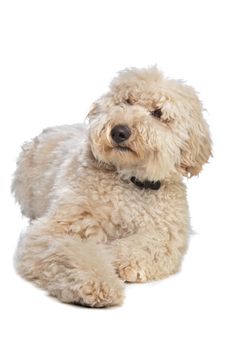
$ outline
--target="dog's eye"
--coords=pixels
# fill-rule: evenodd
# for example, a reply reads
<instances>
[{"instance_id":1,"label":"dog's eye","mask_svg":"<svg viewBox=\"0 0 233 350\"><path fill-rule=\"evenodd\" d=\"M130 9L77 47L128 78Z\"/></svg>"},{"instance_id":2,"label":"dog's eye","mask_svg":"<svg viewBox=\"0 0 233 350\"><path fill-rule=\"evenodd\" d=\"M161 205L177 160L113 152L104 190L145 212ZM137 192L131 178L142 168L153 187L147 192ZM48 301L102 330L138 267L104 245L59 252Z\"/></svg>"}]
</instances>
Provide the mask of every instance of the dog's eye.
<instances>
[{"instance_id":1,"label":"dog's eye","mask_svg":"<svg viewBox=\"0 0 233 350\"><path fill-rule=\"evenodd\" d=\"M133 104L131 100L129 98L125 100L125 103L131 105Z\"/></svg>"},{"instance_id":2,"label":"dog's eye","mask_svg":"<svg viewBox=\"0 0 233 350\"><path fill-rule=\"evenodd\" d=\"M150 112L152 116L157 118L161 118L162 114L162 113L161 109L155 109L155 110Z\"/></svg>"}]
</instances>

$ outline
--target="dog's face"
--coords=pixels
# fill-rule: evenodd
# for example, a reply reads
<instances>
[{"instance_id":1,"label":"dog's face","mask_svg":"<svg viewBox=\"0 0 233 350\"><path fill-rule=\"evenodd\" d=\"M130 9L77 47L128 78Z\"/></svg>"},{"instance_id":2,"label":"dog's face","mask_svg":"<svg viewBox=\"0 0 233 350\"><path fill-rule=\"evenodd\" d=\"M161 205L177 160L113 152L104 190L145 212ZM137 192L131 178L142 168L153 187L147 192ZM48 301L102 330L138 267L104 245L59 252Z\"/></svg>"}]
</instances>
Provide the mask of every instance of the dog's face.
<instances>
[{"instance_id":1,"label":"dog's face","mask_svg":"<svg viewBox=\"0 0 233 350\"><path fill-rule=\"evenodd\" d=\"M164 178L175 172L179 172L186 176L198 174L211 154L211 143L207 125L202 116L202 107L194 90L180 81L165 79L156 67L148 69L130 69L120 72L119 76L112 81L110 91L96 102L88 115L90 123L90 142L92 151L96 159L102 162L113 165L121 172L127 176L133 175L141 179L155 180Z\"/></svg>"}]
</instances>

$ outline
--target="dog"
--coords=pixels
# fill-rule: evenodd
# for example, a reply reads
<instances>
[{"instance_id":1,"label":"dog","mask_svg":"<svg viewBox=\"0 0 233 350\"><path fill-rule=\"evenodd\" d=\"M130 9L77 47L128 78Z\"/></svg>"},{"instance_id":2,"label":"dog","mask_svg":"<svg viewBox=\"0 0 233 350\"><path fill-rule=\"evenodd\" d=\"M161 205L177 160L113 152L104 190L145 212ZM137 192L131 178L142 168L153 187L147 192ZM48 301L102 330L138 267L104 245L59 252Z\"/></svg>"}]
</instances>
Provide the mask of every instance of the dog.
<instances>
[{"instance_id":1,"label":"dog","mask_svg":"<svg viewBox=\"0 0 233 350\"><path fill-rule=\"evenodd\" d=\"M198 175L211 155L211 140L208 126L203 117L203 108L195 90L181 81L167 78L154 66L146 69L129 68L120 72L112 81L109 91L94 103L87 117L88 123L48 128L32 141L24 144L17 163L12 185L12 189L24 215L30 219L30 223L26 231L19 240L15 258L16 269L21 276L35 283L63 302L95 307L104 307L121 304L124 297L124 282L143 282L162 279L179 271L184 254L187 248L189 225L189 214L186 196L186 188L182 180L183 175L187 177Z\"/></svg>"}]
</instances>

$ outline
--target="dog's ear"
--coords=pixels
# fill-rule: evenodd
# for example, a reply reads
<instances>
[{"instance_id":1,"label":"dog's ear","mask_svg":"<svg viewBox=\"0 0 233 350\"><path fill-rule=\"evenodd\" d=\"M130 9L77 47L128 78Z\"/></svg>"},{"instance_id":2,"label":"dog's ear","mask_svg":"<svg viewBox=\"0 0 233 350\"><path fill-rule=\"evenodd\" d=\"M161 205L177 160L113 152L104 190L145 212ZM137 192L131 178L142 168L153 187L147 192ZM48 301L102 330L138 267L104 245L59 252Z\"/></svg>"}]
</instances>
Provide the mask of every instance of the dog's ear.
<instances>
[{"instance_id":1,"label":"dog's ear","mask_svg":"<svg viewBox=\"0 0 233 350\"><path fill-rule=\"evenodd\" d=\"M211 142L207 125L198 128L197 130L189 130L189 138L185 144L181 151L181 157L180 170L183 175L189 177L199 174L202 169L203 165L207 162L210 156L212 155L211 150Z\"/></svg>"},{"instance_id":2,"label":"dog's ear","mask_svg":"<svg viewBox=\"0 0 233 350\"><path fill-rule=\"evenodd\" d=\"M102 113L113 106L114 105L112 97L109 93L102 95L100 98L93 103L87 116L88 119L91 120L95 118L98 114Z\"/></svg>"},{"instance_id":3,"label":"dog's ear","mask_svg":"<svg viewBox=\"0 0 233 350\"><path fill-rule=\"evenodd\" d=\"M96 101L95 103L93 103L91 107L89 112L88 113L86 117L89 121L90 120L96 116L99 112L99 105Z\"/></svg>"},{"instance_id":4,"label":"dog's ear","mask_svg":"<svg viewBox=\"0 0 233 350\"><path fill-rule=\"evenodd\" d=\"M207 162L210 156L212 156L211 149L211 141L208 124L205 121L202 112L202 105L193 89L193 95L188 110L188 115L187 117L189 121L188 136L181 149L181 154L180 163L178 167L183 176L191 177L199 174L202 169L203 165Z\"/></svg>"}]
</instances>

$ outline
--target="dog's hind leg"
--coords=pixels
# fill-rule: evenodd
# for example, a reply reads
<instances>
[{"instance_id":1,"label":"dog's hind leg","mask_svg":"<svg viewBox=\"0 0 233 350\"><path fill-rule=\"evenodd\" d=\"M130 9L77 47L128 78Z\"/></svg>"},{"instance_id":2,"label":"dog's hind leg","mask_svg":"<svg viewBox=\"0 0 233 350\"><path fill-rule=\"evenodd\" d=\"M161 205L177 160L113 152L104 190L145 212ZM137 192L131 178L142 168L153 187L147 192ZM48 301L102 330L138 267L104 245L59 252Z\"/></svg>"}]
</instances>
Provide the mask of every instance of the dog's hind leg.
<instances>
[{"instance_id":1,"label":"dog's hind leg","mask_svg":"<svg viewBox=\"0 0 233 350\"><path fill-rule=\"evenodd\" d=\"M65 126L50 128L46 129L38 136L29 142L24 143L17 162L17 167L13 177L12 186L12 190L18 203L20 204L21 210L24 215L31 219L35 219L44 216L50 206L54 183L58 174L62 167L63 162L69 159L69 153L74 147L77 151L77 155L81 150L81 144L86 134L86 128L81 125L75 125L71 126Z\"/></svg>"},{"instance_id":2,"label":"dog's hind leg","mask_svg":"<svg viewBox=\"0 0 233 350\"><path fill-rule=\"evenodd\" d=\"M79 304L94 307L101 307L121 304L123 299L123 283L117 276L111 263L112 258L103 245L90 240L83 240L80 236L64 234L62 226L59 233L59 227L51 227L48 221L43 218L35 221L29 226L27 231L19 242L18 248L16 254L16 268L20 275L29 280L33 281L38 285L48 291L50 295L54 296L63 302ZM54 230L58 231L54 235Z\"/></svg>"}]
</instances>

